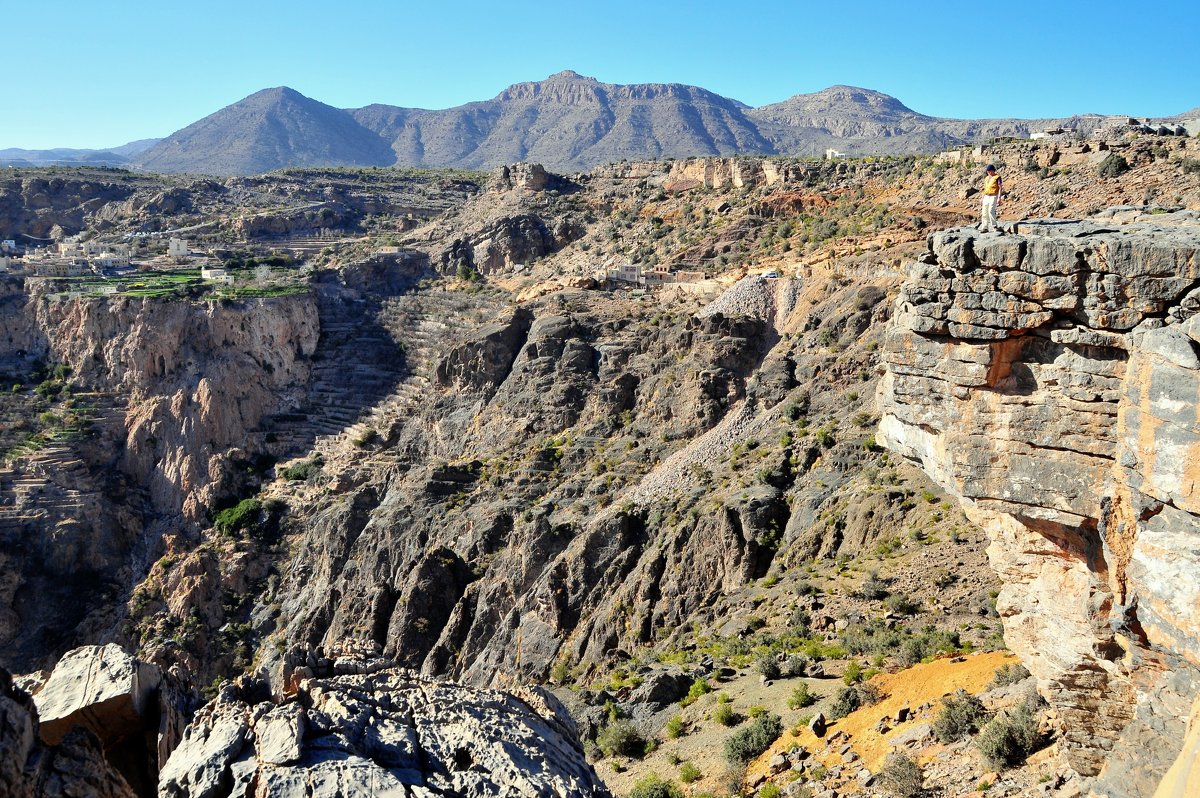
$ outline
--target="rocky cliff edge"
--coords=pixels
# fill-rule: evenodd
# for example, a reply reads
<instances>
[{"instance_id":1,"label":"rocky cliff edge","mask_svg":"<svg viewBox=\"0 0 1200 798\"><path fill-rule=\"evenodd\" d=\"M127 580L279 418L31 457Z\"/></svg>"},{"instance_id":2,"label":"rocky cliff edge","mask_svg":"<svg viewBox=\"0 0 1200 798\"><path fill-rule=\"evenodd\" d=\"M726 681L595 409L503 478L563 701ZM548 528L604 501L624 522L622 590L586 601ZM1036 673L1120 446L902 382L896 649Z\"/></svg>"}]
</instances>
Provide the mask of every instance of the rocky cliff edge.
<instances>
[{"instance_id":1,"label":"rocky cliff edge","mask_svg":"<svg viewBox=\"0 0 1200 798\"><path fill-rule=\"evenodd\" d=\"M1177 755L1191 707L1200 687L1200 528L1200 426L1197 414L1200 377L1200 225L1166 215L1159 222L1105 227L1090 222L1020 222L1012 235L980 234L966 227L932 234L926 256L909 266L886 345L879 442L921 464L990 533L989 557L1005 584L997 600L1008 644L1038 677L1041 691L1057 709L1063 750L1079 773L1095 777L1093 789L1104 795L1150 795Z\"/></svg>"}]
</instances>

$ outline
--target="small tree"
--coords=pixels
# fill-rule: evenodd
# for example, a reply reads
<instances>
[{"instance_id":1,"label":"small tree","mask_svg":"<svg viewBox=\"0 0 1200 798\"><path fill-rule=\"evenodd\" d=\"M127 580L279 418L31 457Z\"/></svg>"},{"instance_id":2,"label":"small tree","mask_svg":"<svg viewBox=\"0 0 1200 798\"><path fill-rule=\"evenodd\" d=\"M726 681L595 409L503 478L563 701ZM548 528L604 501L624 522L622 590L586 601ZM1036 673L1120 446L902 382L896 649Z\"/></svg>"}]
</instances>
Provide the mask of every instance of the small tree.
<instances>
[{"instance_id":1,"label":"small tree","mask_svg":"<svg viewBox=\"0 0 1200 798\"><path fill-rule=\"evenodd\" d=\"M801 682L793 691L788 701L788 707L793 710L800 709L811 705L816 702L816 697L811 694L807 683Z\"/></svg>"},{"instance_id":2,"label":"small tree","mask_svg":"<svg viewBox=\"0 0 1200 798\"><path fill-rule=\"evenodd\" d=\"M769 680L774 680L779 679L782 674L782 670L780 664L775 656L771 654L764 654L757 659L757 669L763 677Z\"/></svg>"},{"instance_id":3,"label":"small tree","mask_svg":"<svg viewBox=\"0 0 1200 798\"><path fill-rule=\"evenodd\" d=\"M862 703L858 691L853 687L845 687L837 693L833 703L830 708L830 717L833 719L839 719L848 715L860 707Z\"/></svg>"},{"instance_id":4,"label":"small tree","mask_svg":"<svg viewBox=\"0 0 1200 798\"><path fill-rule=\"evenodd\" d=\"M783 728L781 717L768 713L758 717L744 729L733 734L725 742L724 753L726 760L735 765L743 765L766 751L782 732Z\"/></svg>"},{"instance_id":5,"label":"small tree","mask_svg":"<svg viewBox=\"0 0 1200 798\"><path fill-rule=\"evenodd\" d=\"M647 741L633 725L625 721L617 721L607 725L596 738L597 745L606 756L619 755L640 758L645 754Z\"/></svg>"},{"instance_id":6,"label":"small tree","mask_svg":"<svg viewBox=\"0 0 1200 798\"><path fill-rule=\"evenodd\" d=\"M1100 164L1098 168L1098 173L1101 178L1111 178L1116 177L1130 170L1130 166L1127 160L1122 156L1115 153L1110 153Z\"/></svg>"}]
</instances>

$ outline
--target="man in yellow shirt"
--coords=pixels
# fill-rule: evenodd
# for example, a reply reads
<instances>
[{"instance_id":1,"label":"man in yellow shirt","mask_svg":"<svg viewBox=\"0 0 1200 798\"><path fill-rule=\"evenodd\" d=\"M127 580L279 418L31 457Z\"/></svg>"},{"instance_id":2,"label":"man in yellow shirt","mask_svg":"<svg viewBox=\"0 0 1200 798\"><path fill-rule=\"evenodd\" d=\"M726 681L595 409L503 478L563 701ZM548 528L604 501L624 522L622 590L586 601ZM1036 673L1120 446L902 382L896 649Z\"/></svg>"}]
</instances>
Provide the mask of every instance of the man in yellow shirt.
<instances>
[{"instance_id":1,"label":"man in yellow shirt","mask_svg":"<svg viewBox=\"0 0 1200 798\"><path fill-rule=\"evenodd\" d=\"M989 164L986 168L986 172L982 192L982 217L979 229L984 232L994 231L1003 233L999 225L998 214L1003 187L1001 178L997 173L995 165Z\"/></svg>"}]
</instances>

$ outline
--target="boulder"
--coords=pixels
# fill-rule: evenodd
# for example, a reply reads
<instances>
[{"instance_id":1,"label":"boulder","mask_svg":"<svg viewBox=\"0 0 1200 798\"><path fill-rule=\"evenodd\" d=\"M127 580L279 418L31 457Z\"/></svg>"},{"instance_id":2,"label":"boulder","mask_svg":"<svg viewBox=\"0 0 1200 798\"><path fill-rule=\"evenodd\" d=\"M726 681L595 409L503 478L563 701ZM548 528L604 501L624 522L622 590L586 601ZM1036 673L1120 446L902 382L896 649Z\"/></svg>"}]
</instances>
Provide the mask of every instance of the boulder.
<instances>
[{"instance_id":1,"label":"boulder","mask_svg":"<svg viewBox=\"0 0 1200 798\"><path fill-rule=\"evenodd\" d=\"M809 728L815 736L820 737L824 736L827 725L826 719L823 713L817 713L811 720L809 723Z\"/></svg>"},{"instance_id":2,"label":"boulder","mask_svg":"<svg viewBox=\"0 0 1200 798\"><path fill-rule=\"evenodd\" d=\"M85 646L68 652L56 665L48 681L34 698L41 721L40 736L48 744L57 744L73 726L83 726L94 732L107 747L143 730L151 718L157 714L157 691L161 678L158 667L138 661L114 644L102 646Z\"/></svg>"},{"instance_id":3,"label":"boulder","mask_svg":"<svg viewBox=\"0 0 1200 798\"><path fill-rule=\"evenodd\" d=\"M640 685L632 690L627 700L630 703L640 703L653 705L657 709L662 709L686 696L694 678L680 672L660 671L650 671Z\"/></svg>"},{"instance_id":4,"label":"boulder","mask_svg":"<svg viewBox=\"0 0 1200 798\"><path fill-rule=\"evenodd\" d=\"M36 705L28 694L14 686L13 679L7 671L0 669L0 795L4 798L74 798L81 795L90 798L133 798L136 794L119 772L107 761L99 739L86 728L76 727L64 734L56 745L48 745L39 738L39 722Z\"/></svg>"},{"instance_id":5,"label":"boulder","mask_svg":"<svg viewBox=\"0 0 1200 798\"><path fill-rule=\"evenodd\" d=\"M174 798L242 794L253 784L257 794L277 796L394 795L450 794L464 796L510 794L560 796L609 796L609 792L588 764L568 713L551 694L541 689L511 693L474 689L424 678L411 671L390 667L370 673L351 673L303 681L295 694L276 698L280 703L252 703L231 684L198 713L162 773L159 786L160 798Z\"/></svg>"}]
</instances>

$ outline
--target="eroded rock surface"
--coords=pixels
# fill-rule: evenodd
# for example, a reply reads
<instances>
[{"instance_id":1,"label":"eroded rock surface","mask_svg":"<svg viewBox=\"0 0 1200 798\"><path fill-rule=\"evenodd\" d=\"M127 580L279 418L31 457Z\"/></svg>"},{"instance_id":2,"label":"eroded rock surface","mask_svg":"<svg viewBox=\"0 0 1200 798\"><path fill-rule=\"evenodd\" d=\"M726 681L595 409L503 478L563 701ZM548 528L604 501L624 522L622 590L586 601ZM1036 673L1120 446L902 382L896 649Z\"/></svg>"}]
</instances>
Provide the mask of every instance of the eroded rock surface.
<instances>
[{"instance_id":1,"label":"eroded rock surface","mask_svg":"<svg viewBox=\"0 0 1200 798\"><path fill-rule=\"evenodd\" d=\"M1200 228L1189 224L1112 226L1046 221L1019 224L1017 234L1004 236L957 229L930 235L928 255L909 267L885 350L887 373L881 383L880 443L920 463L991 534L990 558L1005 584L998 600L1008 643L1037 675L1042 692L1059 710L1064 747L1074 767L1092 777L1102 795L1149 795L1179 750L1189 706L1200 688L1200 597L1194 576L1200 569L1197 400L1200 396Z\"/></svg>"},{"instance_id":2,"label":"eroded rock surface","mask_svg":"<svg viewBox=\"0 0 1200 798\"><path fill-rule=\"evenodd\" d=\"M278 703L249 699L248 692L227 683L218 698L199 712L162 774L159 793L162 798L246 796L327 796L353 795L404 796L458 795L605 796L610 795L585 759L570 716L549 693L536 688L510 693L474 689L426 679L378 660L366 662L339 659L331 665L338 675L300 680L297 692Z\"/></svg>"},{"instance_id":3,"label":"eroded rock surface","mask_svg":"<svg viewBox=\"0 0 1200 798\"><path fill-rule=\"evenodd\" d=\"M32 698L14 684L10 674L0 668L0 795L4 798L55 798L70 796L88 796L92 798L132 798L136 794L125 779L105 757L101 742L90 730L77 726L59 737L53 745L41 740L37 708Z\"/></svg>"}]
</instances>

